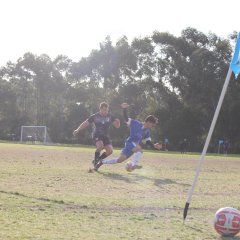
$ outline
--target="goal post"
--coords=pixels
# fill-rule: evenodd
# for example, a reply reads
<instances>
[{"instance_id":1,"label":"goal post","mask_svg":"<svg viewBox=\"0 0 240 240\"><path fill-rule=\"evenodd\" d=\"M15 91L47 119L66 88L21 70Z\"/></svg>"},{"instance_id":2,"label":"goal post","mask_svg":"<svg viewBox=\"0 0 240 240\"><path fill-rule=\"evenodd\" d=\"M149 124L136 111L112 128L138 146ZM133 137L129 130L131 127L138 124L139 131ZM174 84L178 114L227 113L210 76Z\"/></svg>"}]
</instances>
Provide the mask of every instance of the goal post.
<instances>
[{"instance_id":1,"label":"goal post","mask_svg":"<svg viewBox=\"0 0 240 240\"><path fill-rule=\"evenodd\" d=\"M21 132L20 141L23 142L30 142L34 143L39 142L46 144L51 142L51 140L49 136L47 131L47 127L45 126L21 126Z\"/></svg>"}]
</instances>

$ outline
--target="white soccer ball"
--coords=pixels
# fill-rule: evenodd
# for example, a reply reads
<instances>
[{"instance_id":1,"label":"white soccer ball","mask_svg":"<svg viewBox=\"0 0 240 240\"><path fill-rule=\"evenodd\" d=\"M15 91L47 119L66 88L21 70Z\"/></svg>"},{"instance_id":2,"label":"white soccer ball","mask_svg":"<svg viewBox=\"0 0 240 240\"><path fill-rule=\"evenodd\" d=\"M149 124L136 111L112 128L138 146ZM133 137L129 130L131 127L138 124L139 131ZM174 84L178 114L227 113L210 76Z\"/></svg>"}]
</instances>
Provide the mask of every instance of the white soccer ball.
<instances>
[{"instance_id":1,"label":"white soccer ball","mask_svg":"<svg viewBox=\"0 0 240 240\"><path fill-rule=\"evenodd\" d=\"M231 237L239 233L240 229L240 211L234 208L230 207L226 207L218 210L215 214L214 223L214 227L217 232L221 235L223 236L227 236Z\"/></svg>"},{"instance_id":2,"label":"white soccer ball","mask_svg":"<svg viewBox=\"0 0 240 240\"><path fill-rule=\"evenodd\" d=\"M128 161L125 166L126 171L130 172L134 170L133 167L132 162Z\"/></svg>"}]
</instances>

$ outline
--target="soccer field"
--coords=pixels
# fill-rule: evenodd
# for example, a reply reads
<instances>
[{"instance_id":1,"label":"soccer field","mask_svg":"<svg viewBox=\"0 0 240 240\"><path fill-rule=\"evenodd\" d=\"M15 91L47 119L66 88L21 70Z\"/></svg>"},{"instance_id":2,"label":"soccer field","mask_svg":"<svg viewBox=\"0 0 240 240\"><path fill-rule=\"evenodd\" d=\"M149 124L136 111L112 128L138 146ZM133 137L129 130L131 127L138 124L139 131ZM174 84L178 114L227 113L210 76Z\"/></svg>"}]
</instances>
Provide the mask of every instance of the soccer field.
<instances>
[{"instance_id":1,"label":"soccer field","mask_svg":"<svg viewBox=\"0 0 240 240\"><path fill-rule=\"evenodd\" d=\"M187 155L156 152L144 152L141 162L144 168L128 173L124 168L124 164L102 166L98 172L87 173L94 153L94 148L28 145L1 143L0 148L1 155L0 160L0 239L6 240L11 239L42 239L57 240L61 239L106 240L126 239L147 240L173 240L240 239L238 235L234 238L223 238L216 233L213 227L214 214L219 208L229 206L240 208L240 179L239 175L240 161L239 157L211 156L206 157L190 206L187 218L183 225L183 209L186 201L187 193L192 183L198 161L199 155ZM120 150L115 150L113 156L117 156Z\"/></svg>"}]
</instances>

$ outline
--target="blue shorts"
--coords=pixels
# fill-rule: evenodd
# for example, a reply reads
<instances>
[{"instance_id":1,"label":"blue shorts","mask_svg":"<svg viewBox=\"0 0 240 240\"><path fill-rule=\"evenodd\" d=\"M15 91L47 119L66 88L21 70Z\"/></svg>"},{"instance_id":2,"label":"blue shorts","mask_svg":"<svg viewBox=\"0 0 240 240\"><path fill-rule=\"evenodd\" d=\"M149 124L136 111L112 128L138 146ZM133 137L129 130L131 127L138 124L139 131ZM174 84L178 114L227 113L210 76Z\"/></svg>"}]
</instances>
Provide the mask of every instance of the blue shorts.
<instances>
[{"instance_id":1,"label":"blue shorts","mask_svg":"<svg viewBox=\"0 0 240 240\"><path fill-rule=\"evenodd\" d=\"M125 145L123 149L122 150L122 154L124 154L128 159L132 154L133 156L134 151L133 153L133 148L137 146L134 142L125 142Z\"/></svg>"}]
</instances>

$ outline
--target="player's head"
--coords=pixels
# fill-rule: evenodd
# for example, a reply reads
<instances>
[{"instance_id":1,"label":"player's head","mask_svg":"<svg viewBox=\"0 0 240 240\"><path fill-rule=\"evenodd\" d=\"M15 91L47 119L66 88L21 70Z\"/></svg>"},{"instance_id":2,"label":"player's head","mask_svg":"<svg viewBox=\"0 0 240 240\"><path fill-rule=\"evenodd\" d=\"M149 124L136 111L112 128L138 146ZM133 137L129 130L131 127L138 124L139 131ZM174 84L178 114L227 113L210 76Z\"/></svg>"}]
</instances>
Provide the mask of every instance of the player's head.
<instances>
[{"instance_id":1,"label":"player's head","mask_svg":"<svg viewBox=\"0 0 240 240\"><path fill-rule=\"evenodd\" d=\"M109 111L109 107L107 103L105 102L101 102L100 105L99 110L100 108L100 114L103 116L107 116L107 115Z\"/></svg>"},{"instance_id":2,"label":"player's head","mask_svg":"<svg viewBox=\"0 0 240 240\"><path fill-rule=\"evenodd\" d=\"M146 117L144 121L145 128L151 128L155 126L158 122L158 120L155 116L151 115L150 115Z\"/></svg>"}]
</instances>

